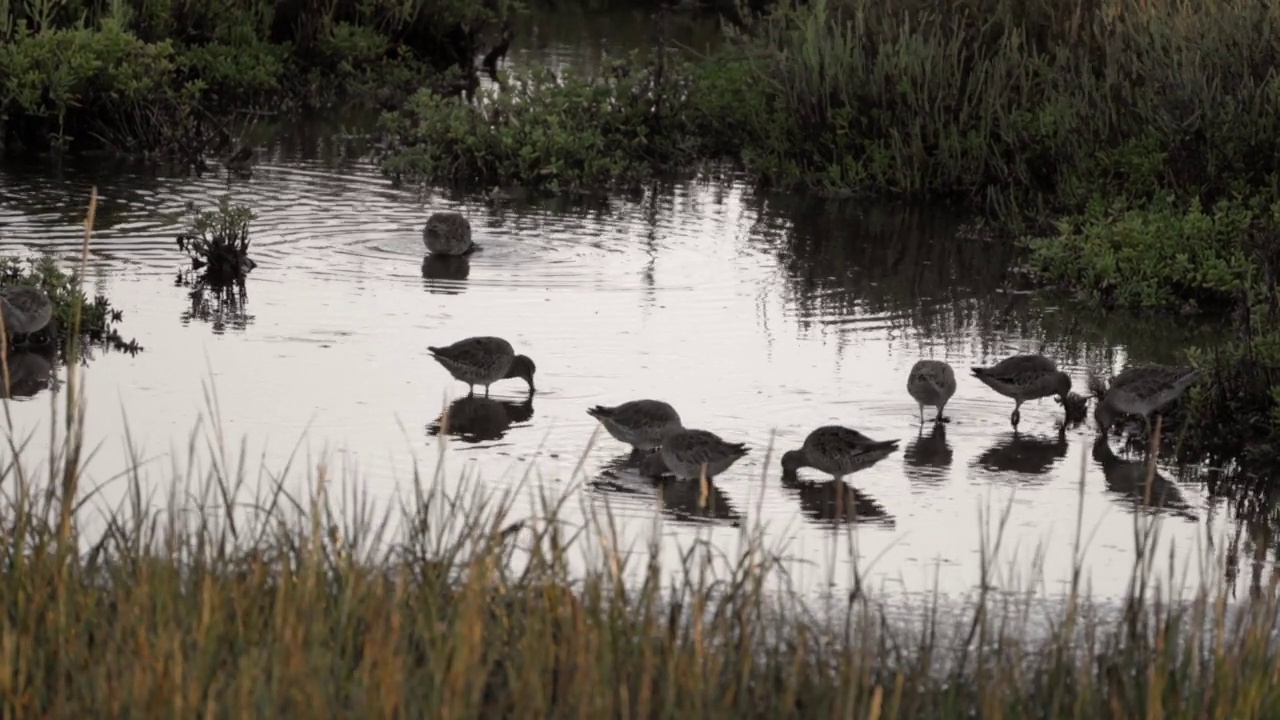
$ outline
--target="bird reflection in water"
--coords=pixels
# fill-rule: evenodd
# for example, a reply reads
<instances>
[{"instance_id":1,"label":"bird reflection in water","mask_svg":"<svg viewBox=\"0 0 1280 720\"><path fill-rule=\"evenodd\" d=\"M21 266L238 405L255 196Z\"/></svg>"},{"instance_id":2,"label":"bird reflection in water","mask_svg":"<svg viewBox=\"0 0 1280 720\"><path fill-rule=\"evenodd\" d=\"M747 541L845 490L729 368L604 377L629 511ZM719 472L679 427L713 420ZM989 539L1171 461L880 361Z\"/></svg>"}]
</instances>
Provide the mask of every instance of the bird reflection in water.
<instances>
[{"instance_id":1,"label":"bird reflection in water","mask_svg":"<svg viewBox=\"0 0 1280 720\"><path fill-rule=\"evenodd\" d=\"M599 478L590 485L598 492L637 496L650 495L659 503L659 507L665 516L682 523L722 523L737 526L743 518L712 479L704 483L678 480L670 474L658 451L644 454L638 459L631 453L618 456L606 464Z\"/></svg>"},{"instance_id":2,"label":"bird reflection in water","mask_svg":"<svg viewBox=\"0 0 1280 720\"><path fill-rule=\"evenodd\" d=\"M464 281L469 277L470 265L470 255L456 256L431 254L424 257L422 268L422 276L424 280L424 286L429 292L447 294L460 294L466 287Z\"/></svg>"},{"instance_id":3,"label":"bird reflection in water","mask_svg":"<svg viewBox=\"0 0 1280 720\"><path fill-rule=\"evenodd\" d=\"M894 519L874 498L842 481L807 482L799 480L798 475L784 472L781 486L794 492L800 504L801 512L820 526L835 526L854 523L883 525L888 528L894 528Z\"/></svg>"},{"instance_id":4,"label":"bird reflection in water","mask_svg":"<svg viewBox=\"0 0 1280 720\"><path fill-rule=\"evenodd\" d=\"M909 477L922 480L940 480L945 478L945 470L950 467L953 459L953 452L946 438L946 425L942 423L934 423L926 435L922 426L916 438L908 443L904 452L904 459Z\"/></svg>"},{"instance_id":5,"label":"bird reflection in water","mask_svg":"<svg viewBox=\"0 0 1280 720\"><path fill-rule=\"evenodd\" d=\"M1125 460L1115 455L1105 434L1099 432L1093 446L1092 457L1102 468L1107 489L1117 503L1131 510L1142 508L1155 511L1161 511L1194 522L1198 520L1177 486L1144 461ZM1151 473L1149 486L1148 481L1149 471Z\"/></svg>"},{"instance_id":6,"label":"bird reflection in water","mask_svg":"<svg viewBox=\"0 0 1280 720\"><path fill-rule=\"evenodd\" d=\"M7 355L7 383L2 369L0 369L0 398L9 399L31 398L40 391L52 386L55 382L54 361L56 348L52 344L45 346L34 346L18 351L10 351Z\"/></svg>"},{"instance_id":7,"label":"bird reflection in water","mask_svg":"<svg viewBox=\"0 0 1280 720\"><path fill-rule=\"evenodd\" d=\"M453 401L441 416L428 427L428 434L433 437L443 433L469 443L483 442L501 439L512 425L529 421L534 414L531 393L521 401L506 400L474 395L463 396Z\"/></svg>"},{"instance_id":8,"label":"bird reflection in water","mask_svg":"<svg viewBox=\"0 0 1280 720\"><path fill-rule=\"evenodd\" d=\"M1066 425L1058 423L1056 435L1052 438L1021 433L1016 431L1006 434L978 457L976 461L979 466L988 471L1017 473L1032 476L1044 476L1060 460L1066 457L1068 445L1065 435Z\"/></svg>"}]
</instances>

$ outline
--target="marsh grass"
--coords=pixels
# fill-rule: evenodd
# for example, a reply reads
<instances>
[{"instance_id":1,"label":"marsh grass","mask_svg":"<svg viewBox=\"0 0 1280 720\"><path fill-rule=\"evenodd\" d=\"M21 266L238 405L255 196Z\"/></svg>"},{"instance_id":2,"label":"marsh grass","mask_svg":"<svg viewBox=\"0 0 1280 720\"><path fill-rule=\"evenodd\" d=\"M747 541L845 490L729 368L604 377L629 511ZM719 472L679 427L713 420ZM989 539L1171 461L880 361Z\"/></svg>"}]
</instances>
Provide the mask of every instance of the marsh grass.
<instances>
[{"instance_id":1,"label":"marsh grass","mask_svg":"<svg viewBox=\"0 0 1280 720\"><path fill-rule=\"evenodd\" d=\"M783 138L775 153L808 163L820 183L919 196L951 196L999 218L1041 219L1054 213L1079 212L1092 200L1144 202L1169 192L1210 205L1244 187L1266 189L1275 167L1275 112L1277 78L1269 71L1280 45L1275 5L1257 0L1155 3L1138 0L1084 0L1068 3L1027 0L914 1L818 0L805 8L777 13L759 28L773 52L762 56L761 78L770 82L799 137Z\"/></svg>"},{"instance_id":2,"label":"marsh grass","mask_svg":"<svg viewBox=\"0 0 1280 720\"><path fill-rule=\"evenodd\" d=\"M190 436L189 462L153 487L126 425L129 465L108 484L89 486L84 428L85 393L77 370L69 366L63 395L51 394L49 453L39 473L28 470L7 401L3 406L8 458L0 482L0 707L9 716L117 716L133 714L220 717L591 717L1124 718L1263 718L1278 712L1277 583L1273 580L1234 610L1220 584L1208 582L1185 603L1174 602L1153 576L1160 521L1136 514L1133 580L1119 619L1096 612L1080 570L1044 632L1034 633L1031 606L992 587L1009 509L988 518L978 588L957 623L942 621L935 601L909 627L888 619L887 608L862 591L819 616L793 587L776 552L764 545L759 527L744 528L737 549L711 547L702 538L674 557L653 543L638 550L623 544L607 505L575 526L566 510L574 491L534 493L535 512L520 514L515 492L496 493L477 483L450 483L441 461L431 479L415 473L406 494L382 507L352 478L336 478L319 462L304 493L291 489L297 454L278 472L252 475L243 445L238 456L222 432L216 393L206 391L211 426ZM1087 536L1079 514L1071 556L1082 569ZM830 541L857 543L853 532Z\"/></svg>"}]
</instances>

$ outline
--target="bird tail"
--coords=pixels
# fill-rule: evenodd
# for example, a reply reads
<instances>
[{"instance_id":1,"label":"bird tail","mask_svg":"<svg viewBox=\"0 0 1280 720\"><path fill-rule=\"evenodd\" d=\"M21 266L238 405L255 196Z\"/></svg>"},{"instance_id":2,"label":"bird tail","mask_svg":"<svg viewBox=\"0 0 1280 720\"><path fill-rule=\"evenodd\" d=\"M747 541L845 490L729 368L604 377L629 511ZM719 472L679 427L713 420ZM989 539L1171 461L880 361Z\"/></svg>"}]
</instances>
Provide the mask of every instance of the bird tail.
<instances>
[{"instance_id":1,"label":"bird tail","mask_svg":"<svg viewBox=\"0 0 1280 720\"><path fill-rule=\"evenodd\" d=\"M990 368L973 366L971 370L972 375L976 377L982 377L986 375L989 369Z\"/></svg>"},{"instance_id":2,"label":"bird tail","mask_svg":"<svg viewBox=\"0 0 1280 720\"><path fill-rule=\"evenodd\" d=\"M899 439L890 439L892 440L879 441L870 446L872 451L892 450L896 450L900 441Z\"/></svg>"},{"instance_id":3,"label":"bird tail","mask_svg":"<svg viewBox=\"0 0 1280 720\"><path fill-rule=\"evenodd\" d=\"M599 419L607 418L612 416L614 409L606 406L593 406L587 410L587 413L594 418Z\"/></svg>"},{"instance_id":4,"label":"bird tail","mask_svg":"<svg viewBox=\"0 0 1280 720\"><path fill-rule=\"evenodd\" d=\"M745 443L731 443L730 447L735 454L742 455L748 454L749 449Z\"/></svg>"}]
</instances>

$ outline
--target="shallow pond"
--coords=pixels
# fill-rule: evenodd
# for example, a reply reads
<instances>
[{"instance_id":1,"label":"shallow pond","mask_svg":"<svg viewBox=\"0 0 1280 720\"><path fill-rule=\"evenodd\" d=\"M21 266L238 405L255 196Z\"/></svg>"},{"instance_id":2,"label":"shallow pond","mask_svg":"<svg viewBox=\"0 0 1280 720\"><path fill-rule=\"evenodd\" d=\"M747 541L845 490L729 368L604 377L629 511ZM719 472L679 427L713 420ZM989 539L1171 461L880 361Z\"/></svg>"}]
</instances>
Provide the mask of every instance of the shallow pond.
<instances>
[{"instance_id":1,"label":"shallow pond","mask_svg":"<svg viewBox=\"0 0 1280 720\"><path fill-rule=\"evenodd\" d=\"M88 187L96 183L102 200L90 260L93 282L125 313L121 331L146 347L137 356L106 352L86 366L89 444L101 444L88 469L99 482L117 476L128 458L123 423L154 478L185 462L193 429L206 413L205 386L213 380L226 441L274 470L285 466L301 437L312 467L326 447L338 467L381 500L406 487L416 458L425 478L436 476L438 414L468 391L428 356L427 347L482 333L503 336L538 363L537 392L530 401L520 380L496 384L489 404L473 401L443 453L442 483L467 473L495 489L527 485L571 492L578 508L606 502L632 542L647 537L655 517L672 553L699 536L732 551L744 523L764 522L768 538L795 560L797 583L811 587L847 582L853 553L868 585L888 593L968 593L979 581L980 548L1009 507L995 586L1058 593L1069 579L1079 508L1092 590L1101 597L1123 594L1132 567L1136 486L1113 444L1098 444L1089 425L1059 431L1062 409L1049 399L1024 405L1018 434L1009 427L1012 403L969 376L968 368L1022 352L1043 352L1056 360L1082 391L1089 368L1111 373L1129 359L1169 361L1187 344L1212 340L1212 330L1184 322L1106 318L1005 287L1013 249L957 236L957 219L941 212L761 195L734 181L648 188L645 197L580 207L565 202L493 203L393 187L367 158L360 140L301 125L265 145L251 178L167 178L93 165L6 168L0 174L0 245L5 253L48 252L69 261L78 256ZM694 487L654 485L621 465L628 449L600 431L585 409L642 397L666 398L691 425L752 446L750 454L717 479L705 504ZM244 299L192 298L174 279L184 260L173 243L190 202L207 209L224 193L254 209L252 271ZM798 445L811 428L843 423L876 438L902 438L900 452L849 478L853 501L837 507L835 488L810 470L801 476L818 484L789 487L779 483L778 452ZM1231 523L1198 483L1178 483L1175 468L1162 467L1162 543L1174 543L1194 579L1199 552ZM941 358L955 366L960 388L948 407L949 425L922 424L905 387L907 370L918 358ZM458 263L424 262L421 232L427 214L446 208L468 214L482 251ZM13 409L17 427L47 437L47 388ZM554 43L546 52L573 55Z\"/></svg>"}]
</instances>

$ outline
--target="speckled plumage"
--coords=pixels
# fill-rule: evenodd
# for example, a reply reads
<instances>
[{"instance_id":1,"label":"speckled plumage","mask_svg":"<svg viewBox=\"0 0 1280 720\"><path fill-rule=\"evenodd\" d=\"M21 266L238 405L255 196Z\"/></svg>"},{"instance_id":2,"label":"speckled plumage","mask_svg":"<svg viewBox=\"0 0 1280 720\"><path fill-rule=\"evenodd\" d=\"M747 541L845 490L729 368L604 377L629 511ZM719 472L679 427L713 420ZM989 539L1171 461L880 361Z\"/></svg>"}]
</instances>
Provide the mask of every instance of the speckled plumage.
<instances>
[{"instance_id":1,"label":"speckled plumage","mask_svg":"<svg viewBox=\"0 0 1280 720\"><path fill-rule=\"evenodd\" d=\"M588 414L599 421L610 435L619 441L632 445L636 450L649 451L659 448L664 437L683 428L679 415L671 405L663 401L648 399L627 401L617 406L597 406L587 409Z\"/></svg>"},{"instance_id":2,"label":"speckled plumage","mask_svg":"<svg viewBox=\"0 0 1280 720\"><path fill-rule=\"evenodd\" d=\"M40 330L49 324L52 317L52 302L44 291L36 287L23 285L0 288L0 313L2 313L7 335L26 335Z\"/></svg>"},{"instance_id":3,"label":"speckled plumage","mask_svg":"<svg viewBox=\"0 0 1280 720\"><path fill-rule=\"evenodd\" d=\"M1167 406L1183 394L1199 375L1200 371L1192 368L1150 364L1127 368L1111 380L1109 387L1103 393L1098 383L1094 387L1094 395L1101 395L1095 408L1095 419L1104 430L1113 424L1117 415L1132 414L1142 417L1146 431L1150 433L1150 415Z\"/></svg>"},{"instance_id":4,"label":"speckled plumage","mask_svg":"<svg viewBox=\"0 0 1280 720\"><path fill-rule=\"evenodd\" d=\"M985 384L1000 394L1015 400L1015 407L1011 416L1011 422L1015 428L1019 424L1021 404L1026 401L1056 395L1063 400L1071 389L1071 379L1066 373L1059 370L1053 361L1041 355L1016 355L1005 359L990 367L971 367L972 374Z\"/></svg>"},{"instance_id":5,"label":"speckled plumage","mask_svg":"<svg viewBox=\"0 0 1280 720\"><path fill-rule=\"evenodd\" d=\"M487 396L489 385L501 379L520 377L528 383L530 391L534 391L533 377L536 367L528 356L515 354L511 344L502 338L487 336L466 338L445 347L428 347L428 352L456 379L466 383L474 389L474 385L484 385Z\"/></svg>"},{"instance_id":6,"label":"speckled plumage","mask_svg":"<svg viewBox=\"0 0 1280 720\"><path fill-rule=\"evenodd\" d=\"M701 478L704 463L706 476L709 480L722 473L749 452L744 443L728 443L710 431L683 429L666 435L660 447L661 456L669 471L679 479L696 480Z\"/></svg>"},{"instance_id":7,"label":"speckled plumage","mask_svg":"<svg viewBox=\"0 0 1280 720\"><path fill-rule=\"evenodd\" d=\"M429 253L434 254L455 256L468 254L476 249L472 239L470 222L458 212L446 211L434 213L429 217L423 231L423 241Z\"/></svg>"},{"instance_id":8,"label":"speckled plumage","mask_svg":"<svg viewBox=\"0 0 1280 720\"><path fill-rule=\"evenodd\" d=\"M830 425L820 427L809 433L800 449L785 452L780 460L785 474L793 474L801 468L810 467L831 475L838 481L846 475L851 474L878 461L898 449L899 439L879 441L873 440L860 432L843 426Z\"/></svg>"},{"instance_id":9,"label":"speckled plumage","mask_svg":"<svg viewBox=\"0 0 1280 720\"><path fill-rule=\"evenodd\" d=\"M919 404L920 422L923 423L923 406L937 407L936 422L946 422L950 420L943 415L945 406L956 390L957 382L952 367L944 361L922 359L916 362L910 370L907 385L908 394Z\"/></svg>"}]
</instances>

